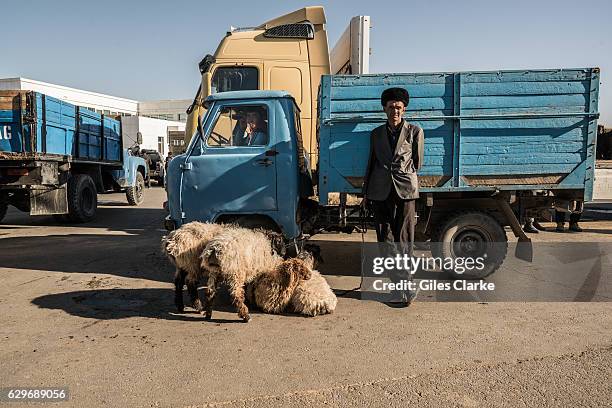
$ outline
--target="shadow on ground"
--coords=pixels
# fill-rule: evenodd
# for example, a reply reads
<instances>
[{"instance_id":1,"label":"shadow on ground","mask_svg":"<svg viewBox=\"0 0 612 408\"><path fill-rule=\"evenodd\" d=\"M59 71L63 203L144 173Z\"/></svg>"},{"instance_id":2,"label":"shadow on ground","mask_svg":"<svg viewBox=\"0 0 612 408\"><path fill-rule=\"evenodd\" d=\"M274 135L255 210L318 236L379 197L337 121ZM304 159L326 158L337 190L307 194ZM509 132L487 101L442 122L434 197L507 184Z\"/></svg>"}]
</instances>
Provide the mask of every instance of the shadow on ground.
<instances>
[{"instance_id":1,"label":"shadow on ground","mask_svg":"<svg viewBox=\"0 0 612 408\"><path fill-rule=\"evenodd\" d=\"M62 310L72 315L87 318L106 320L111 320L135 317L145 317L168 320L199 321L203 323L241 323L237 315L235 319L217 319L213 311L213 319L206 321L202 315L192 310L187 310L183 313L177 313L173 302L174 296L174 288L114 288L106 289L77 291L46 295L35 298L32 302L40 308ZM231 306L229 297L225 291L221 291L215 299L214 311L222 311L235 313L235 309ZM254 315L257 311L252 311Z\"/></svg>"}]
</instances>

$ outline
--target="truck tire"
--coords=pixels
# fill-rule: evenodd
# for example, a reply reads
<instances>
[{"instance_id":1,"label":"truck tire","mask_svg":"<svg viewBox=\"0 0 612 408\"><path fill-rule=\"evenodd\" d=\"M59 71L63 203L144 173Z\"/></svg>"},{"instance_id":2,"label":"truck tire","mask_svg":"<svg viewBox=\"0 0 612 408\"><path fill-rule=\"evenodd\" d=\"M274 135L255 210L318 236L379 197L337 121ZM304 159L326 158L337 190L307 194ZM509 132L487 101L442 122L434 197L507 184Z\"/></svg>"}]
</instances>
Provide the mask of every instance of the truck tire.
<instances>
[{"instance_id":1,"label":"truck tire","mask_svg":"<svg viewBox=\"0 0 612 408\"><path fill-rule=\"evenodd\" d=\"M507 237L504 229L497 220L484 211L466 211L454 213L442 221L432 236L432 243L431 247L433 256L443 259L450 258L471 257L475 259L479 257L484 257L484 268L468 270L461 273L453 269L444 269L456 279L482 279L496 271L502 264L507 252Z\"/></svg>"},{"instance_id":2,"label":"truck tire","mask_svg":"<svg viewBox=\"0 0 612 408\"><path fill-rule=\"evenodd\" d=\"M135 186L126 188L126 194L127 200L130 205L135 206L140 205L144 200L144 191L145 185L144 178L140 172L137 172L136 177L136 181Z\"/></svg>"},{"instance_id":3,"label":"truck tire","mask_svg":"<svg viewBox=\"0 0 612 408\"><path fill-rule=\"evenodd\" d=\"M90 221L95 218L97 206L97 191L93 180L89 175L83 174L76 174L71 177L68 182L68 210L69 208L68 218L71 222L78 223L82 223Z\"/></svg>"},{"instance_id":4,"label":"truck tire","mask_svg":"<svg viewBox=\"0 0 612 408\"><path fill-rule=\"evenodd\" d=\"M3 202L0 202L0 222L2 222L2 221L5 216L7 212L8 206L8 204Z\"/></svg>"}]
</instances>

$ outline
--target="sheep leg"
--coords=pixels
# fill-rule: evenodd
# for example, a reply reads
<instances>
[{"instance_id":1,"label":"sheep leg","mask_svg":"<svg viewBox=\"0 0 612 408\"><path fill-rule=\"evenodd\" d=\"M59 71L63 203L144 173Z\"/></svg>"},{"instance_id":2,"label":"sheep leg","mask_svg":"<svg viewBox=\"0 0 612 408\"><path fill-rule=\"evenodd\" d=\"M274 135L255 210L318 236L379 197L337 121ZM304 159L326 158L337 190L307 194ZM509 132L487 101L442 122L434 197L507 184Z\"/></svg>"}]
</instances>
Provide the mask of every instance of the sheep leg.
<instances>
[{"instance_id":1,"label":"sheep leg","mask_svg":"<svg viewBox=\"0 0 612 408\"><path fill-rule=\"evenodd\" d=\"M175 305L178 311L178 312L182 313L184 311L183 294L183 287L185 283L185 279L188 273L183 269L177 268L175 273L175 277L174 281L175 285Z\"/></svg>"},{"instance_id":2,"label":"sheep leg","mask_svg":"<svg viewBox=\"0 0 612 408\"><path fill-rule=\"evenodd\" d=\"M200 313L202 313L204 308L202 302L199 297L198 290L198 281L194 279L186 279L186 283L188 291L193 308L195 309Z\"/></svg>"},{"instance_id":3,"label":"sheep leg","mask_svg":"<svg viewBox=\"0 0 612 408\"><path fill-rule=\"evenodd\" d=\"M204 316L206 320L210 320L212 317L212 307L214 299L216 292L216 285L215 276L212 274L210 274L207 282L207 286L204 292L205 293L203 309L204 311Z\"/></svg>"},{"instance_id":4,"label":"sheep leg","mask_svg":"<svg viewBox=\"0 0 612 408\"><path fill-rule=\"evenodd\" d=\"M232 297L234 306L235 306L238 312L238 315L245 323L250 321L250 317L248 308L245 303L245 296L244 285L240 284L233 284L230 288L230 294Z\"/></svg>"}]
</instances>

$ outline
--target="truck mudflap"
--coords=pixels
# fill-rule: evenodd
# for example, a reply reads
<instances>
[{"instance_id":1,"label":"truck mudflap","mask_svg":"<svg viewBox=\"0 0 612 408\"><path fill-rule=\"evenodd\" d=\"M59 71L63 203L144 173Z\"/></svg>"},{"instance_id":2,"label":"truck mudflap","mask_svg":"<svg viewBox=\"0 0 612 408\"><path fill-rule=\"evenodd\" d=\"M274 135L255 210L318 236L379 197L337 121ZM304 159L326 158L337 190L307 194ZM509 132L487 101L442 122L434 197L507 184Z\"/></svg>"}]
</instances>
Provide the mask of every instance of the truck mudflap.
<instances>
[{"instance_id":1,"label":"truck mudflap","mask_svg":"<svg viewBox=\"0 0 612 408\"><path fill-rule=\"evenodd\" d=\"M529 262L533 262L533 246L530 238L528 238L518 220L506 198L502 195L495 197L500 209L505 216L514 234L519 239L515 251L515 256L519 259Z\"/></svg>"},{"instance_id":2,"label":"truck mudflap","mask_svg":"<svg viewBox=\"0 0 612 408\"><path fill-rule=\"evenodd\" d=\"M57 188L38 187L30 189L30 215L42 215L65 214L69 213L68 205L66 184L64 184Z\"/></svg>"}]
</instances>

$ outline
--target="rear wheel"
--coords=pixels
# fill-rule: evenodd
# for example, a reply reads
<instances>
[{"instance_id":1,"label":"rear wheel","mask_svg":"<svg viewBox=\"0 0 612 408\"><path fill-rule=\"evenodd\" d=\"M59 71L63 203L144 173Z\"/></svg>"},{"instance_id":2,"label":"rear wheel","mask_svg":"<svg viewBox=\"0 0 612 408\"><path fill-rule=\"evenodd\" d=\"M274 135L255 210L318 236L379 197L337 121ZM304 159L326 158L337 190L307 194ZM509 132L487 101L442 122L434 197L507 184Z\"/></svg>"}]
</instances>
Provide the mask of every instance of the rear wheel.
<instances>
[{"instance_id":1,"label":"rear wheel","mask_svg":"<svg viewBox=\"0 0 612 408\"><path fill-rule=\"evenodd\" d=\"M144 191L145 185L144 178L140 172L137 172L136 177L136 181L135 186L126 188L126 195L128 203L133 206L136 206L140 204L144 201Z\"/></svg>"},{"instance_id":2,"label":"rear wheel","mask_svg":"<svg viewBox=\"0 0 612 408\"><path fill-rule=\"evenodd\" d=\"M453 261L454 268L445 268L445 270L456 278L469 279L481 279L495 272L502 264L507 252L507 237L505 231L498 221L486 212L472 211L455 213L442 222L432 237L432 254L444 260L450 257ZM483 268L479 266L469 269L460 266L459 262L454 262L459 258L471 258L475 260L482 258Z\"/></svg>"},{"instance_id":3,"label":"rear wheel","mask_svg":"<svg viewBox=\"0 0 612 408\"><path fill-rule=\"evenodd\" d=\"M71 177L68 183L68 205L69 211L68 218L71 222L82 223L93 220L95 217L97 206L97 191L94 183L91 177L85 174L76 174Z\"/></svg>"}]
</instances>

